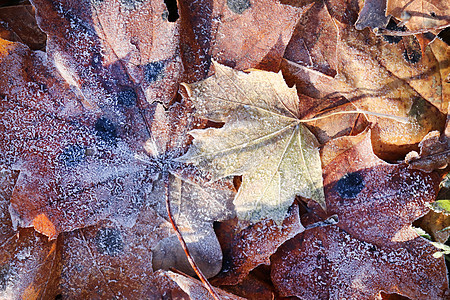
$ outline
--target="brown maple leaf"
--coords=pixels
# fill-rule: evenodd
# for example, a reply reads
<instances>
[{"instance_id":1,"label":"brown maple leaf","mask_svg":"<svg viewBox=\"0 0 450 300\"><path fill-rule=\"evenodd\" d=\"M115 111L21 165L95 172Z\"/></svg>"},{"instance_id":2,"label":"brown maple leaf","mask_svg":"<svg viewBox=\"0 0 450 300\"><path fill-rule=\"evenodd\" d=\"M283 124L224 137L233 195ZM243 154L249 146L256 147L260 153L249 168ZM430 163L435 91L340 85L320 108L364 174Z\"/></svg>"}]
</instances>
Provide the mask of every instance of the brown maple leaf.
<instances>
[{"instance_id":1,"label":"brown maple leaf","mask_svg":"<svg viewBox=\"0 0 450 300\"><path fill-rule=\"evenodd\" d=\"M318 1L305 15L298 25L288 46L282 68L289 81L296 84L300 92L312 97L322 99L344 98L354 106L367 111L377 112L399 117L408 118L408 122L400 122L384 117L367 115L367 119L375 125L372 130L372 136L375 153L384 159L400 159L411 150L415 149L424 136L431 130L440 130L444 127L450 91L445 79L448 73L443 74L445 68L445 54L448 48L442 41L435 41L423 56L417 42L406 50L399 42L403 39L376 36L367 28L363 30L356 30L354 26L359 10L356 1L341 1L346 4ZM354 122L345 122L339 125L340 130L334 131L346 133L348 127L353 128L358 121L354 118ZM316 134L327 120L313 124L319 128ZM325 24L318 28L316 23Z\"/></svg>"},{"instance_id":2,"label":"brown maple leaf","mask_svg":"<svg viewBox=\"0 0 450 300\"><path fill-rule=\"evenodd\" d=\"M0 165L9 172L19 172L9 200L11 220L6 235L20 227L31 227L52 239L65 232L79 230L59 238L58 242L74 246L57 248L57 255L65 254L62 263L64 296L76 297L89 293L89 285L96 284L94 278L103 278L106 282L97 292L107 298L133 289L138 298L147 293L143 282L137 282L137 274L150 275L154 267L177 267L187 273L191 270L167 219L165 204L166 192L171 202L175 219L192 253L207 276L213 276L220 270L222 256L220 246L213 232L212 222L234 216L231 203L235 190L224 180L210 185L205 175L173 160L185 152L190 139L186 131L203 126L204 122L192 117L192 108L186 100L173 101L181 70L181 61L177 53L177 26L159 18L165 3L135 3L139 9L111 1L78 3L36 1L39 23L49 36L47 54L33 51L21 44L0 40L0 73L1 83L0 127L2 131ZM127 274L123 282L112 284L116 275L107 276L106 270L122 268ZM97 267L72 278L73 268L90 264ZM113 16L121 20L118 33L107 26L109 18ZM5 283L8 288L28 282L18 277ZM147 266L142 268L137 258L137 246ZM53 272L46 282L59 281ZM159 36L148 31L150 25L157 29ZM19 296L23 292L18 289L12 295ZM72 251L86 250L78 256ZM45 290L38 290L37 295L45 295ZM14 264L14 257L4 264ZM103 234L105 241L98 244ZM152 13L149 20L145 13Z\"/></svg>"},{"instance_id":3,"label":"brown maple leaf","mask_svg":"<svg viewBox=\"0 0 450 300\"><path fill-rule=\"evenodd\" d=\"M435 199L440 178L435 174L430 175L416 170L410 170L404 165L390 165L379 159L371 151L370 132L366 131L359 136L339 138L325 145L322 154L327 205L327 214L338 214L339 224L323 227L317 227L300 234L280 247L271 260L272 271L271 275L275 286L282 296L295 296L305 299L326 299L330 298L375 299L381 291L388 293L395 293L414 299L443 299L448 287L448 283L444 259L435 259L432 255L436 250L430 243L417 235L411 226L412 222L426 213L430 209L425 205ZM302 218L305 225L324 217L324 212L312 205L309 213Z\"/></svg>"}]
</instances>

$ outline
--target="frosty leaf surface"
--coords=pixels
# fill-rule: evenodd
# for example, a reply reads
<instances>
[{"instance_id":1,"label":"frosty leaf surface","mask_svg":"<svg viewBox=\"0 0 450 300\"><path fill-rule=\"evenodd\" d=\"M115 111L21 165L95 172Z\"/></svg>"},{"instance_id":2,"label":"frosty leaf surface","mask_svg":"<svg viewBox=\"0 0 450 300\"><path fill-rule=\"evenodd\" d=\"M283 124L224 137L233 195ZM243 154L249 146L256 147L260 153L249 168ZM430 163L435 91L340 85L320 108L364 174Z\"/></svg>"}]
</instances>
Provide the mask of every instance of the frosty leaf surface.
<instances>
[{"instance_id":1,"label":"frosty leaf surface","mask_svg":"<svg viewBox=\"0 0 450 300\"><path fill-rule=\"evenodd\" d=\"M215 179L233 175L243 175L243 182L234 202L239 217L254 222L270 217L279 223L284 219L287 209L297 194L324 204L322 188L321 168L316 139L299 121L298 100L295 88L288 88L284 82L280 73L271 73L257 70L246 73L236 71L216 63L216 74L202 82L190 85L193 101L199 115L214 121L226 122L223 128L215 129L197 130L190 132L194 139L193 145L182 159L209 171Z\"/></svg>"},{"instance_id":2,"label":"frosty leaf surface","mask_svg":"<svg viewBox=\"0 0 450 300\"><path fill-rule=\"evenodd\" d=\"M222 63L240 70L251 68L278 71L281 59L297 22L302 14L307 10L308 6L298 7L283 4L276 0L246 1L202 0L193 2L189 0L178 1L180 20L180 46L183 59L183 65L186 70L183 81L192 82L204 79L209 74L212 58ZM269 19L269 15L274 17Z\"/></svg>"},{"instance_id":3,"label":"frosty leaf surface","mask_svg":"<svg viewBox=\"0 0 450 300\"><path fill-rule=\"evenodd\" d=\"M358 16L359 9L357 1L344 1L338 2L317 1L309 11L305 13L298 25L288 46L285 55L286 61L282 65L282 69L290 84L296 84L301 92L311 97L323 99L345 98L352 106L368 111L407 118L409 122L396 122L391 119L368 115L367 119L374 124L372 134L375 153L385 159L398 159L414 148L430 130L443 130L449 97L449 87L445 82L448 72L442 72L447 68L448 52L448 45L437 38L425 51L421 50L419 43L414 36L402 37L377 36L368 29L357 30L354 25ZM338 122L336 127L344 131L356 122L347 124ZM313 124L321 129L329 120ZM335 110L343 109L339 105Z\"/></svg>"},{"instance_id":4,"label":"frosty leaf surface","mask_svg":"<svg viewBox=\"0 0 450 300\"><path fill-rule=\"evenodd\" d=\"M205 188L203 179L196 180L196 170L192 168L184 170L184 165L173 160L184 152L191 138L185 132L203 125L191 113L192 108L184 101L166 107L158 103L136 102L137 95L124 88L114 103L104 104L100 110L85 105L82 97L75 92L44 54L31 51L22 44L5 42L0 67L0 78L9 84L0 85L0 126L3 134L0 139L0 167L18 172L14 188L9 198L12 230L22 227L31 227L52 239L56 239L61 233L95 225L107 220L128 231L135 226L149 206L159 213L160 218L146 224L152 228L162 226L168 233L163 237L169 240L167 254L180 253L179 243L166 220L164 189L156 188L163 186L166 179L162 174L177 174L177 181L172 180L169 189L175 190L184 185L183 196L176 198L175 191L170 198L178 212L178 224L191 238L187 246L194 248L193 255L210 277L219 271L222 257L220 247L213 231L212 222L233 216L231 201L235 193L230 185L225 183ZM215 209L203 210L202 198L215 200ZM179 260L174 262L182 269L186 261ZM23 65L30 69L27 73L22 70ZM150 254L158 249L147 248ZM206 267L203 261L211 262ZM193 184L183 183L186 179ZM214 206L208 202L209 209ZM167 268L175 265L165 264ZM196 214L188 214L193 210Z\"/></svg>"},{"instance_id":5,"label":"frosty leaf surface","mask_svg":"<svg viewBox=\"0 0 450 300\"><path fill-rule=\"evenodd\" d=\"M370 143L370 130L357 136L338 138L324 145L322 156L324 164L324 181L327 200L327 213L323 212L317 204L310 202L308 212L300 217L307 229L308 225L335 213L340 221L334 225L308 229L282 245L271 258L271 277L276 287L285 298L293 296L306 299L327 299L332 298L363 299L375 299L381 292L394 293L413 299L445 299L448 288L445 263L443 258L438 259L432 256L435 250L431 244L416 233L411 225L414 220L426 214L430 210L427 206L436 196L439 179L436 175L408 169L405 165L388 164L374 155Z\"/></svg>"}]
</instances>

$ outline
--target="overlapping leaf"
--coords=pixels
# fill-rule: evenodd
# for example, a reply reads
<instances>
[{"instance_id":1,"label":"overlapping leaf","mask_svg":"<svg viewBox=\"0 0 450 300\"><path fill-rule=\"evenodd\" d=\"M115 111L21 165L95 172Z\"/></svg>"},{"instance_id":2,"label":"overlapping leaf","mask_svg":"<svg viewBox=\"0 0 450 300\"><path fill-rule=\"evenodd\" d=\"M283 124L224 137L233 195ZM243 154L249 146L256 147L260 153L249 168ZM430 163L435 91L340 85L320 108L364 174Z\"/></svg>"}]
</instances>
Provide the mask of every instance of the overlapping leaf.
<instances>
[{"instance_id":1,"label":"overlapping leaf","mask_svg":"<svg viewBox=\"0 0 450 300\"><path fill-rule=\"evenodd\" d=\"M258 68L267 70L278 71L284 50L290 39L296 24L301 16L309 7L307 6L299 8L283 4L275 0L252 1L246 0L203 0L194 2L187 0L178 1L180 8L180 17L181 49L184 65L186 70L184 80L188 82L198 81L205 78L209 72L212 58L222 63L240 70L251 68Z\"/></svg>"},{"instance_id":2,"label":"overlapping leaf","mask_svg":"<svg viewBox=\"0 0 450 300\"><path fill-rule=\"evenodd\" d=\"M438 39L423 53L414 37L377 37L367 28L361 31L355 29L354 25L359 11L357 2L348 0L340 3L318 1L305 15L299 24L287 49L285 56L287 60L283 65L283 70L292 83L296 83L301 92L309 96L322 99L329 99L337 97L343 97L360 109L395 116L407 118L409 122L403 123L387 118L367 115L369 121L375 124L372 134L375 153L383 158L392 159L398 158L414 148L430 130L441 130L445 122L449 96L449 87L445 82L448 57L448 46ZM343 123L341 131L354 124ZM329 120L314 124L320 128ZM323 25L317 29L316 22Z\"/></svg>"},{"instance_id":3,"label":"overlapping leaf","mask_svg":"<svg viewBox=\"0 0 450 300\"><path fill-rule=\"evenodd\" d=\"M148 60L159 59L158 53L170 56L170 49L176 48L177 42L157 43L158 47L142 42L141 61L130 62L135 68L115 68L128 62L127 58L115 56L120 50L106 47L113 37L97 35L100 26L97 22L109 9L90 16L84 8L73 6L64 8L64 3L36 3L41 14L44 10L49 15L41 19L41 25L49 34L49 56L41 52L30 51L26 46L1 40L0 91L2 97L0 109L1 149L0 165L7 170L20 172L11 197L10 211L14 228L31 227L53 239L64 232L95 225L106 220L123 231L132 231L142 221L142 214L148 207L159 213L159 217L146 221L149 228L163 228L166 234L159 236L157 241L148 245L148 270L152 270L152 254L162 250L169 257L177 257L170 262L163 256L153 256L153 265L157 267L178 267L186 272L190 272L184 253L170 228L165 210L165 184L166 180L176 220L186 238L192 253L208 276L212 276L220 270L222 255L212 228L212 222L233 216L231 201L234 193L230 185L223 181L208 185L204 177L192 168L185 169L173 159L185 151L190 139L185 132L203 124L192 117L189 106L184 100L167 106L167 110L159 103L148 104L156 99L155 95L163 93L162 102L171 102L178 83L164 70L164 79L150 72L155 65ZM137 69L148 82L130 80ZM146 236L136 235L132 243L141 245ZM86 6L95 5L108 5L89 2ZM164 20L164 26L175 28ZM67 41L77 47L67 47ZM107 43L102 46L94 41ZM115 58L115 64L107 59ZM168 61L169 71L172 62ZM131 9L125 14L132 14ZM61 23L60 28L54 26Z\"/></svg>"},{"instance_id":4,"label":"overlapping leaf","mask_svg":"<svg viewBox=\"0 0 450 300\"><path fill-rule=\"evenodd\" d=\"M391 294L395 293L414 299L445 299L448 295L448 283L445 264L443 258L437 259L432 254L436 251L430 243L417 235L411 226L412 221L424 215L429 209L425 205L435 198L440 177L409 169L404 165L390 165L377 158L370 149L370 132L366 132L358 136L337 139L324 146L322 157L324 164L324 179L328 214L338 214L339 224L323 227L319 227L307 230L284 244L272 258L272 279L281 296L294 296L306 299L327 299L331 298L372 299L379 297L381 291ZM309 213L302 217L302 222L307 225L325 216L317 205L312 205Z\"/></svg>"},{"instance_id":5,"label":"overlapping leaf","mask_svg":"<svg viewBox=\"0 0 450 300\"><path fill-rule=\"evenodd\" d=\"M243 175L243 181L234 203L239 218L256 222L269 217L280 224L297 194L324 204L321 169L316 139L300 121L298 117L299 113L297 93L295 88L288 88L280 74L254 70L249 73L238 72L216 63L214 76L190 86L193 101L197 109L197 114L216 122L226 122L223 128L217 129L195 130L190 133L195 139L193 145L182 159L195 164L211 173L215 179L233 175Z\"/></svg>"}]
</instances>

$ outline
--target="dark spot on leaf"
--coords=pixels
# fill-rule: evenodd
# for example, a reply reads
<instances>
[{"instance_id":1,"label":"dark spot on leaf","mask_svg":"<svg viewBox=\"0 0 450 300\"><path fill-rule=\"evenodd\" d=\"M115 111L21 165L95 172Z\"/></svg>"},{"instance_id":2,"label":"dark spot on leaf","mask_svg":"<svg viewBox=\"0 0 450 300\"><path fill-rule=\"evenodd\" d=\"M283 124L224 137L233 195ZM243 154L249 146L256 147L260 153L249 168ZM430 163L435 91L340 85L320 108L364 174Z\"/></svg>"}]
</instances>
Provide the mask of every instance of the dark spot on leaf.
<instances>
[{"instance_id":1,"label":"dark spot on leaf","mask_svg":"<svg viewBox=\"0 0 450 300\"><path fill-rule=\"evenodd\" d=\"M8 280L10 276L10 268L8 264L0 266L0 291L5 291L7 287Z\"/></svg>"},{"instance_id":2,"label":"dark spot on leaf","mask_svg":"<svg viewBox=\"0 0 450 300\"><path fill-rule=\"evenodd\" d=\"M361 175L357 172L352 172L354 173L349 173L345 175L338 181L336 185L336 189L340 196L346 199L349 199L354 198L361 192L364 187L364 181Z\"/></svg>"},{"instance_id":3,"label":"dark spot on leaf","mask_svg":"<svg viewBox=\"0 0 450 300\"><path fill-rule=\"evenodd\" d=\"M126 89L128 90L120 91L117 95L117 103L122 106L129 107L136 105L137 101L137 95L135 91L131 89Z\"/></svg>"},{"instance_id":4,"label":"dark spot on leaf","mask_svg":"<svg viewBox=\"0 0 450 300\"><path fill-rule=\"evenodd\" d=\"M435 12L431 12L430 15L434 18L437 16Z\"/></svg>"},{"instance_id":5,"label":"dark spot on leaf","mask_svg":"<svg viewBox=\"0 0 450 300\"><path fill-rule=\"evenodd\" d=\"M398 27L395 21L391 18L387 26L386 25L386 29L396 31L406 31L406 26ZM385 35L384 34L383 39L389 43L393 43L398 44L402 39L402 37L400 36L393 36Z\"/></svg>"},{"instance_id":6,"label":"dark spot on leaf","mask_svg":"<svg viewBox=\"0 0 450 300\"><path fill-rule=\"evenodd\" d=\"M123 250L124 246L122 237L121 233L118 229L112 228L102 228L96 233L95 241L97 248L100 253L105 254L112 256L116 256L120 254Z\"/></svg>"},{"instance_id":7,"label":"dark spot on leaf","mask_svg":"<svg viewBox=\"0 0 450 300\"><path fill-rule=\"evenodd\" d=\"M420 50L414 50L410 49L412 50L406 50L403 52L403 56L406 61L410 63L414 64L420 61L422 56Z\"/></svg>"},{"instance_id":8,"label":"dark spot on leaf","mask_svg":"<svg viewBox=\"0 0 450 300\"><path fill-rule=\"evenodd\" d=\"M162 78L163 77L162 72L165 66L164 62L162 61L156 61L158 62L153 62L149 63L144 66L144 72L145 80L150 83L154 82Z\"/></svg>"},{"instance_id":9,"label":"dark spot on leaf","mask_svg":"<svg viewBox=\"0 0 450 300\"><path fill-rule=\"evenodd\" d=\"M164 0L164 4L165 3L168 10L168 14L167 19L169 22L175 22L179 17L178 11L177 2L176 0Z\"/></svg>"},{"instance_id":10,"label":"dark spot on leaf","mask_svg":"<svg viewBox=\"0 0 450 300\"><path fill-rule=\"evenodd\" d=\"M62 163L64 163L65 166L69 167L73 167L75 166L84 160L86 156L86 151L84 146L80 145L69 145L64 148L64 149L59 158Z\"/></svg>"},{"instance_id":11,"label":"dark spot on leaf","mask_svg":"<svg viewBox=\"0 0 450 300\"><path fill-rule=\"evenodd\" d=\"M107 143L114 144L116 143L117 136L116 129L113 123L108 119L104 117L100 117L96 122L95 125L95 129L97 136Z\"/></svg>"},{"instance_id":12,"label":"dark spot on leaf","mask_svg":"<svg viewBox=\"0 0 450 300\"><path fill-rule=\"evenodd\" d=\"M61 300L63 298L62 295L63 294L59 294L55 296L55 300Z\"/></svg>"},{"instance_id":13,"label":"dark spot on leaf","mask_svg":"<svg viewBox=\"0 0 450 300\"><path fill-rule=\"evenodd\" d=\"M249 0L227 0L227 5L229 9L233 12L237 14L242 14L246 9L250 8L251 5Z\"/></svg>"},{"instance_id":14,"label":"dark spot on leaf","mask_svg":"<svg viewBox=\"0 0 450 300\"><path fill-rule=\"evenodd\" d=\"M427 109L426 100L421 97L415 97L411 100L413 100L413 102L409 111L408 112L408 116L416 120L420 120L426 109Z\"/></svg>"}]
</instances>

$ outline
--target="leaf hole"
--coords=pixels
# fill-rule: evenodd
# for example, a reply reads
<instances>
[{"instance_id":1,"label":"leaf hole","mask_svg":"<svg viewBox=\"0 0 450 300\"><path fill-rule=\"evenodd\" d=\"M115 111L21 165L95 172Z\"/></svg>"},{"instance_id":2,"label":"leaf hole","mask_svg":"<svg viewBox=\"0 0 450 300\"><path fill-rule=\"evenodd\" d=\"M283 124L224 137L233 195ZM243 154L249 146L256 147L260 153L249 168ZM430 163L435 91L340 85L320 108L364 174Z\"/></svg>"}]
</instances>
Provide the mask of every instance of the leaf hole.
<instances>
[{"instance_id":1,"label":"leaf hole","mask_svg":"<svg viewBox=\"0 0 450 300\"><path fill-rule=\"evenodd\" d=\"M163 13L163 19L167 19L170 22L175 22L179 18L177 2L176 0L164 0L164 2L166 5L168 12L166 17Z\"/></svg>"},{"instance_id":2,"label":"leaf hole","mask_svg":"<svg viewBox=\"0 0 450 300\"><path fill-rule=\"evenodd\" d=\"M402 32L406 31L406 27L404 26L398 27L396 22L391 18L388 23L386 27L386 29L394 31L402 31ZM394 44L398 44L402 39L402 37L400 36L396 36L384 35L383 38L386 41L391 44L394 43Z\"/></svg>"}]
</instances>

